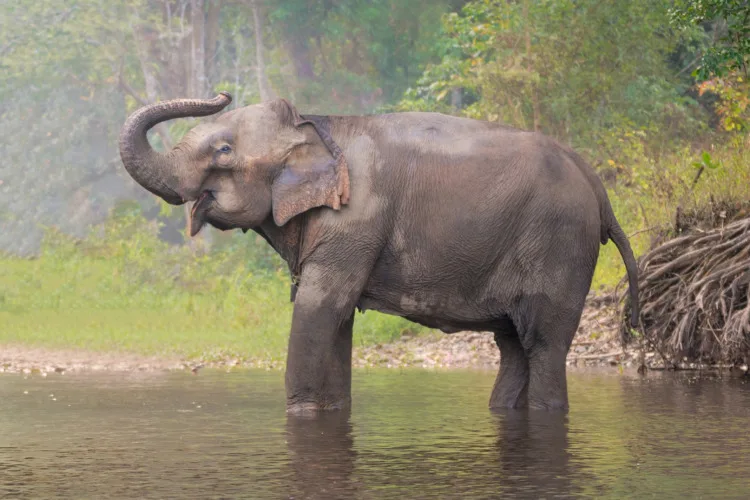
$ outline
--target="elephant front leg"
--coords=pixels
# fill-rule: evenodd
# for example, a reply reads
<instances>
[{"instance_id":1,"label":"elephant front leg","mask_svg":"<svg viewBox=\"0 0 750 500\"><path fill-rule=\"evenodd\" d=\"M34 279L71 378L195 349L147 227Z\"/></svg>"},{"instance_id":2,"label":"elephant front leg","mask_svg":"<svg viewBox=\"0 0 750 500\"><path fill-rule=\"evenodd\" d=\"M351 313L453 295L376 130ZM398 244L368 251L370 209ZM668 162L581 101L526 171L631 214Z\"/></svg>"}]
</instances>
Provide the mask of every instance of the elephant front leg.
<instances>
[{"instance_id":1,"label":"elephant front leg","mask_svg":"<svg viewBox=\"0 0 750 500\"><path fill-rule=\"evenodd\" d=\"M354 317L354 307L341 308L331 305L337 301L320 297L315 298L301 288L296 298L289 344L285 379L287 398L287 412L294 413L323 410L335 410L349 407L351 403L351 367L352 333Z\"/></svg>"}]
</instances>

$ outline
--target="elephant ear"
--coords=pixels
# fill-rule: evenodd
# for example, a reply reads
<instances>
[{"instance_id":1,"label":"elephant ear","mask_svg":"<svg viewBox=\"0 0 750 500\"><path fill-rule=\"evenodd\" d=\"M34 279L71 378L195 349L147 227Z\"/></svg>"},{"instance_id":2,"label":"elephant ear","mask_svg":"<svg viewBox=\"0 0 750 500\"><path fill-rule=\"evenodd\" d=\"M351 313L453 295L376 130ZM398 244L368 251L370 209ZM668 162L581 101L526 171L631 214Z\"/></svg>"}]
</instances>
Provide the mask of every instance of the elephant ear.
<instances>
[{"instance_id":1,"label":"elephant ear","mask_svg":"<svg viewBox=\"0 0 750 500\"><path fill-rule=\"evenodd\" d=\"M328 118L320 116L301 116L289 102L282 98L271 103L282 121L282 125L298 128L307 125L312 125L323 145L306 142L294 148L282 169L273 182L271 190L274 222L281 227L294 217L313 208L325 206L338 210L349 202L349 176L347 162L341 150L330 135Z\"/></svg>"}]
</instances>

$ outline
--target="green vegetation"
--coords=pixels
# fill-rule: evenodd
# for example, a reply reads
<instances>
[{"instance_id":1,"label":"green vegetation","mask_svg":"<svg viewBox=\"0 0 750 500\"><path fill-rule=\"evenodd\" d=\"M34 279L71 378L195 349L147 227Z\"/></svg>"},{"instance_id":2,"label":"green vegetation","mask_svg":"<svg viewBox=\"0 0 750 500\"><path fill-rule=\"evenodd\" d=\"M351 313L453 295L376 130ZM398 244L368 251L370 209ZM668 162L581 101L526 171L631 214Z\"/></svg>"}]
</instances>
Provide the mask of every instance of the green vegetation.
<instances>
[{"instance_id":1,"label":"green vegetation","mask_svg":"<svg viewBox=\"0 0 750 500\"><path fill-rule=\"evenodd\" d=\"M229 356L283 359L291 313L287 272L265 242L250 234L207 231L191 242L184 237L185 211L170 209L122 175L115 140L126 115L145 102L186 96L205 97L223 89L233 93L237 107L279 95L291 99L302 111L332 114L422 109L503 122L548 134L572 145L590 161L605 181L616 213L639 255L648 249L656 236L676 233L675 211L750 198L750 74L750 9L747 3L730 0L692 1L545 0L540 2L483 0L358 0L311 2L304 0L233 2L221 0L18 0L0 8L0 252L0 342L222 358ZM408 329L423 330L403 320L369 312L356 318L356 343L386 342ZM602 249L593 289L612 290L625 272L616 249L610 243ZM170 146L195 124L194 120L177 120L156 129L152 141L158 149Z\"/></svg>"},{"instance_id":2,"label":"green vegetation","mask_svg":"<svg viewBox=\"0 0 750 500\"><path fill-rule=\"evenodd\" d=\"M32 260L6 256L0 263L0 343L19 343L61 348L72 347L106 351L124 350L147 354L169 354L210 360L231 358L280 360L284 358L292 308L289 299L289 278L265 243L247 242L253 238L240 233L220 247L196 254L186 246L171 246L157 239L157 224L144 219L138 207L127 205L118 209L107 223L95 229L88 238L79 241L53 230L48 231L41 254ZM355 342L363 345L390 341L407 330L418 331L417 327L402 319L369 312L356 318Z\"/></svg>"},{"instance_id":3,"label":"green vegetation","mask_svg":"<svg viewBox=\"0 0 750 500\"><path fill-rule=\"evenodd\" d=\"M750 201L750 152L740 141L726 145L712 154L708 152L693 152L687 148L656 160L645 157L631 159L628 166L612 161L612 169L630 172L625 178L618 181L626 185L609 189L610 200L620 224L631 234L630 240L636 256L641 255L651 247L654 238L675 235L679 230L675 225L675 216L678 206L687 211L714 205L730 204L736 201ZM592 290L612 290L624 276L625 271L620 255L612 243L608 243L601 250Z\"/></svg>"}]
</instances>

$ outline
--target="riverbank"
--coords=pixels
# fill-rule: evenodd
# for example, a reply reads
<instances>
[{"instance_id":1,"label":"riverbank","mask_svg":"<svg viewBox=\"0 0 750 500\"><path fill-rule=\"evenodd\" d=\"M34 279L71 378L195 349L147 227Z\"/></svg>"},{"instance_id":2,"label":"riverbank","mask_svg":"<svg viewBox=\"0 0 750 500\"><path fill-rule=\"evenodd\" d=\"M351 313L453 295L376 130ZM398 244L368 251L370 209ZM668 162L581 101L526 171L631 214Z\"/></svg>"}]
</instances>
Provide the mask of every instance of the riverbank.
<instances>
[{"instance_id":1,"label":"riverbank","mask_svg":"<svg viewBox=\"0 0 750 500\"><path fill-rule=\"evenodd\" d=\"M13 344L0 347L0 372L45 374L52 373L116 371L160 371L191 370L196 372L205 367L228 369L239 368L263 368L273 370L284 369L284 359L262 358L243 359L233 356L223 357L214 353L209 356L180 357L169 354L144 356L130 352L101 352L77 349L56 349ZM499 365L500 356L491 333L463 332L449 335L438 332L407 334L391 342L355 346L353 352L353 366L360 368L374 367L393 368L415 367L444 369L459 368L494 369ZM636 345L622 349L617 332L616 304L612 295L596 296L592 295L588 301L577 333L568 356L568 366L610 366L637 367L639 353ZM655 361L654 353L645 352L646 361Z\"/></svg>"}]
</instances>

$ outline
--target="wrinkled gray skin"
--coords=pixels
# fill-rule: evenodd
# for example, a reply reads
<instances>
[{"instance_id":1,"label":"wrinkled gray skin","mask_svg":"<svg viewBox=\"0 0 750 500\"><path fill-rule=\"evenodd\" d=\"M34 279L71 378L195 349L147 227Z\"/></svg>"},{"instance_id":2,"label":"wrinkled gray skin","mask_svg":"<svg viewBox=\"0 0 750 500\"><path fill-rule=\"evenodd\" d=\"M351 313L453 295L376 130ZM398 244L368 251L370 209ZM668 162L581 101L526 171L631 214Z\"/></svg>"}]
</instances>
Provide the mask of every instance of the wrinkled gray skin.
<instances>
[{"instance_id":1,"label":"wrinkled gray skin","mask_svg":"<svg viewBox=\"0 0 750 500\"><path fill-rule=\"evenodd\" d=\"M208 223L222 229L251 229L262 235L300 276L287 355L286 386L289 413L343 408L350 406L352 328L355 309L382 311L451 333L461 330L492 331L501 352L501 366L489 403L494 408L567 409L565 360L580 318L601 245L613 239L628 269L634 326L638 316L636 268L630 246L615 218L601 181L577 154L544 136L491 123L430 113L403 113L372 116L300 116L287 101L279 100L234 110L192 129L170 153L158 154L149 147L145 132L159 122L178 117L216 114L232 100L224 93L211 100L179 100L156 104L136 111L123 126L120 143L123 163L138 183L174 205L197 200L193 208L192 233Z\"/></svg>"}]
</instances>

